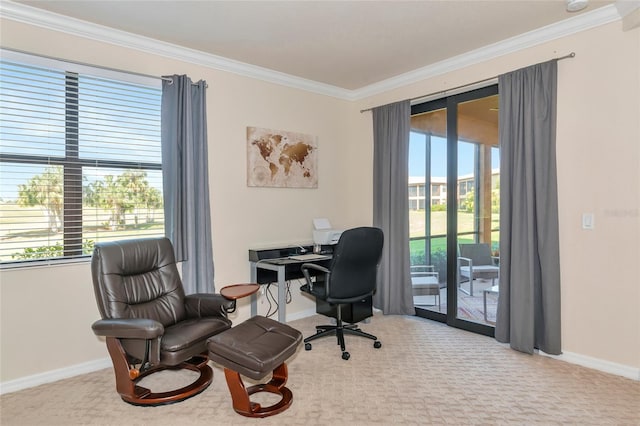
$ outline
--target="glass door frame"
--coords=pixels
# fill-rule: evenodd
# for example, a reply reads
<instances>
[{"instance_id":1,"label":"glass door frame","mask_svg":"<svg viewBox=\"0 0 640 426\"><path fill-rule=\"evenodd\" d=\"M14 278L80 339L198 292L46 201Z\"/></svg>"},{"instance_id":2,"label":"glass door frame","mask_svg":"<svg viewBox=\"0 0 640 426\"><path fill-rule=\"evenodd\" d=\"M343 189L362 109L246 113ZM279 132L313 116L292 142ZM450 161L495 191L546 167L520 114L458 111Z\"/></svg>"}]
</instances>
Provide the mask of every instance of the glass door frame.
<instances>
[{"instance_id":1,"label":"glass door frame","mask_svg":"<svg viewBox=\"0 0 640 426\"><path fill-rule=\"evenodd\" d=\"M411 116L440 109L446 108L446 115L447 129L446 133L447 145L447 255L447 310L446 314L416 307L416 315L422 317L445 323L453 327L492 337L495 335L495 327L462 319L457 317L458 307L457 287L458 225L457 215L458 211L457 189L458 173L458 104L498 94L498 84L489 86L414 105L411 106Z\"/></svg>"}]
</instances>

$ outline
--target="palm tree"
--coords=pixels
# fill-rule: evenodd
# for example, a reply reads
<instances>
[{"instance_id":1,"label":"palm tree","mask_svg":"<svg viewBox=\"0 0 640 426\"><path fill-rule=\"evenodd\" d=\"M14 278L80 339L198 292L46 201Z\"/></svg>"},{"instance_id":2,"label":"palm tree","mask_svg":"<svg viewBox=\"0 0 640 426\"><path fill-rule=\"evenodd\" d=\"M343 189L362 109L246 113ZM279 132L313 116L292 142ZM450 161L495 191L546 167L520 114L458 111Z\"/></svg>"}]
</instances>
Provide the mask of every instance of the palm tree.
<instances>
[{"instance_id":1,"label":"palm tree","mask_svg":"<svg viewBox=\"0 0 640 426\"><path fill-rule=\"evenodd\" d=\"M161 194L157 189L150 187L144 171L125 171L120 175L116 176L108 175L103 180L92 182L84 188L85 196L84 200L87 205L112 211L109 224L113 230L125 225L125 213L136 212L134 224L138 225L138 217L137 210L144 207L148 210L152 208L159 208L162 204Z\"/></svg>"},{"instance_id":2,"label":"palm tree","mask_svg":"<svg viewBox=\"0 0 640 426\"><path fill-rule=\"evenodd\" d=\"M53 166L46 169L41 175L37 175L33 177L25 184L18 184L19 194L18 205L22 207L27 207L40 206L48 220L48 225L51 232L58 232L62 229L63 197L63 183L64 179L62 166Z\"/></svg>"},{"instance_id":3,"label":"palm tree","mask_svg":"<svg viewBox=\"0 0 640 426\"><path fill-rule=\"evenodd\" d=\"M115 179L113 175L106 175L104 180L93 182L85 187L85 201L88 206L102 208L111 212L109 223L110 228L113 230L125 225L125 219L124 214L132 209L133 205L128 197L127 188L123 186L119 175Z\"/></svg>"},{"instance_id":4,"label":"palm tree","mask_svg":"<svg viewBox=\"0 0 640 426\"><path fill-rule=\"evenodd\" d=\"M145 200L146 194L149 188L149 185L146 179L146 172L142 171L126 171L118 177L119 184L126 189L127 196L134 206L134 220L137 227L138 224L139 209L145 205Z\"/></svg>"}]
</instances>

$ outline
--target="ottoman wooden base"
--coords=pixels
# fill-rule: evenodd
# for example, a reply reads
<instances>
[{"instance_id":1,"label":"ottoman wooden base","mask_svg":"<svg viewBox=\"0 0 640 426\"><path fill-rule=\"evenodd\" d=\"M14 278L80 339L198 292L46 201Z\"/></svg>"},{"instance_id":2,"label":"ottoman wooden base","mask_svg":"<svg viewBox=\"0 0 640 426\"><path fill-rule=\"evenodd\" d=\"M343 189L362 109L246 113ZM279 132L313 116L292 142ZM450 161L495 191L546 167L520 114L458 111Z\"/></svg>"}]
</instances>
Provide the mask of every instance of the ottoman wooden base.
<instances>
[{"instance_id":1,"label":"ottoman wooden base","mask_svg":"<svg viewBox=\"0 0 640 426\"><path fill-rule=\"evenodd\" d=\"M286 364L283 363L273 371L272 379L268 383L255 385L245 389L245 387L240 374L227 368L224 369L227 384L231 394L233 403L233 407L236 412L247 417L265 417L277 414L287 409L292 404L292 392L285 385L287 381L288 375ZM260 404L250 401L250 396L258 392L266 392L281 395L281 399L278 403L263 408Z\"/></svg>"},{"instance_id":2,"label":"ottoman wooden base","mask_svg":"<svg viewBox=\"0 0 640 426\"><path fill-rule=\"evenodd\" d=\"M207 343L209 358L223 366L228 387L231 394L234 411L246 417L265 417L277 414L288 408L292 402L292 392L285 387L288 377L288 372L285 360L295 353L302 340L302 334L288 325L260 316L255 316L237 326L210 338ZM259 392L267 392L282 396L281 400L275 404L265 407L250 400L250 396ZM246 388L241 378L241 374L257 381L271 373L272 377L268 383L260 384Z\"/></svg>"}]
</instances>

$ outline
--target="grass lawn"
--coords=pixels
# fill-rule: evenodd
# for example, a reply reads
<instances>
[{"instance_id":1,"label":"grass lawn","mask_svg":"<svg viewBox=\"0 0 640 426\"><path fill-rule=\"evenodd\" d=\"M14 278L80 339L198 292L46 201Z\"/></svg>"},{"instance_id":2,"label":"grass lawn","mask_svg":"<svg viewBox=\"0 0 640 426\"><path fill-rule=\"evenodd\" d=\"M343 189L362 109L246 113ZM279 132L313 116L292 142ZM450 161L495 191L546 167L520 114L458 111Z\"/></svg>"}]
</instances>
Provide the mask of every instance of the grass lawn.
<instances>
[{"instance_id":1,"label":"grass lawn","mask_svg":"<svg viewBox=\"0 0 640 426\"><path fill-rule=\"evenodd\" d=\"M442 211L431 212L431 230L430 235L435 236L431 240L431 253L446 252L446 243L447 221L446 212ZM425 236L425 210L411 210L409 214L410 228L410 238L419 238ZM458 212L458 229L460 233L473 232L475 224L474 213ZM425 244L424 239L415 239L410 242L410 252L412 258L424 259L424 250ZM458 238L458 243L474 243L474 235L463 235ZM499 234L499 230L492 232L492 245L495 249L498 244ZM492 227L497 228L499 224L498 221L498 214L492 215ZM439 235L444 235L441 237L435 237Z\"/></svg>"},{"instance_id":2,"label":"grass lawn","mask_svg":"<svg viewBox=\"0 0 640 426\"><path fill-rule=\"evenodd\" d=\"M425 236L425 214L424 210L412 210L409 212L410 234L410 238ZM431 235L445 235L447 231L447 221L446 212L442 211L431 212ZM473 232L474 228L474 213L458 212L458 229L460 233L469 232ZM492 227L497 228L499 219L497 214L492 214Z\"/></svg>"},{"instance_id":3,"label":"grass lawn","mask_svg":"<svg viewBox=\"0 0 640 426\"><path fill-rule=\"evenodd\" d=\"M13 203L2 203L0 207L0 262L12 261L12 255L22 253L22 249L26 247L37 248L43 246L61 244L63 237L62 232L52 232L43 226L47 221L44 210L37 207L21 207ZM133 235L148 236L163 234L163 213L162 209L150 212L155 221L146 222L147 211L139 212L139 225L135 225L135 215L131 213L126 214L126 227L112 231L107 225L109 218L109 211L86 207L83 210L83 240L103 241L114 240ZM410 238L425 237L425 229L424 210L419 211L411 210L410 215ZM431 212L431 235L446 235L447 225L446 211ZM472 232L474 228L474 217L472 213L458 212L458 225L460 232ZM410 242L410 252L412 256L424 258L424 239L417 239ZM432 254L439 251L446 252L446 237L440 237L431 239ZM473 242L473 235L460 237L459 242ZM493 231L492 236L493 245L497 246L499 232ZM492 225L497 228L497 214Z\"/></svg>"},{"instance_id":4,"label":"grass lawn","mask_svg":"<svg viewBox=\"0 0 640 426\"><path fill-rule=\"evenodd\" d=\"M25 247L34 248L62 244L63 238L63 232L53 232L42 225L48 223L45 213L40 207L21 207L13 203L2 203L0 207L0 262L13 261L12 255L23 252ZM109 219L109 211L88 207L83 207L83 240L102 241L117 240L123 237L135 235L142 236L164 235L163 216L162 208L148 213L156 220L146 221L147 211L143 210L138 216L139 225L135 225L135 216L132 212L125 215L126 224L124 228L113 230L106 226Z\"/></svg>"}]
</instances>

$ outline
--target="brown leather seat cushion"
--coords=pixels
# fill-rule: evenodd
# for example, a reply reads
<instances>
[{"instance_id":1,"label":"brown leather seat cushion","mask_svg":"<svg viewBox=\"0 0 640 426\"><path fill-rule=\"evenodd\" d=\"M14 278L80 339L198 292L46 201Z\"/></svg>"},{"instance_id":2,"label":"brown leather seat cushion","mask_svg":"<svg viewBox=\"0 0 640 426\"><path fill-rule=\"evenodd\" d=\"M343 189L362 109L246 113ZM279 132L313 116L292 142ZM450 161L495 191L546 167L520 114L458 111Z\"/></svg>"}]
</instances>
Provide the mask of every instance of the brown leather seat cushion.
<instances>
[{"instance_id":1,"label":"brown leather seat cushion","mask_svg":"<svg viewBox=\"0 0 640 426\"><path fill-rule=\"evenodd\" d=\"M294 354L302 340L302 334L297 330L289 326L262 316L255 316L230 329L208 339L207 344L210 359L229 369L256 380L260 379L280 365L287 359Z\"/></svg>"}]
</instances>

